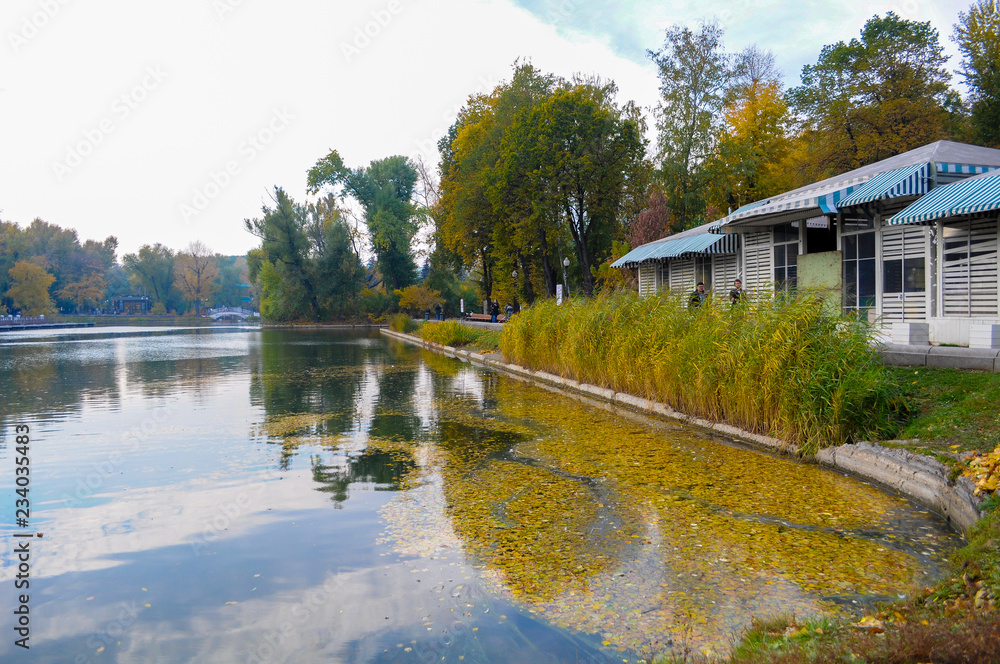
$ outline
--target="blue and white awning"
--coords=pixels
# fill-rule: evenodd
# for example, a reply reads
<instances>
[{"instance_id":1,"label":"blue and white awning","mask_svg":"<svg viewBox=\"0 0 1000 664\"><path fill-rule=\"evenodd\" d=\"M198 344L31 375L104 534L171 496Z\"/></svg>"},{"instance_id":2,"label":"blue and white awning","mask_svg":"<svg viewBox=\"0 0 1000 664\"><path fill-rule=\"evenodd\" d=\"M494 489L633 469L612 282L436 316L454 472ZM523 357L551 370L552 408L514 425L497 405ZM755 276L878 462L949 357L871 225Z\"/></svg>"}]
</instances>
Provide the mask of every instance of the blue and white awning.
<instances>
[{"instance_id":1,"label":"blue and white awning","mask_svg":"<svg viewBox=\"0 0 1000 664\"><path fill-rule=\"evenodd\" d=\"M673 239L669 237L637 247L613 263L611 267L617 268L634 267L642 263L680 257L688 255L728 254L738 252L738 236L713 234L706 232L701 233Z\"/></svg>"},{"instance_id":2,"label":"blue and white awning","mask_svg":"<svg viewBox=\"0 0 1000 664\"><path fill-rule=\"evenodd\" d=\"M870 179L871 174L837 181L820 183L743 206L719 221L716 225L723 226L727 224L752 225L752 220L743 224L736 223L746 220L751 220L756 217L764 217L778 213L819 209L823 214L836 214L841 200L847 197Z\"/></svg>"},{"instance_id":3,"label":"blue and white awning","mask_svg":"<svg viewBox=\"0 0 1000 664\"><path fill-rule=\"evenodd\" d=\"M993 171L986 174L935 188L928 194L889 219L888 224L895 225L924 222L945 218L979 213L1000 209L1000 171Z\"/></svg>"},{"instance_id":4,"label":"blue and white awning","mask_svg":"<svg viewBox=\"0 0 1000 664\"><path fill-rule=\"evenodd\" d=\"M919 196L927 193L929 189L930 171L930 163L922 163L908 166L888 171L875 176L861 187L839 202L839 208L860 205L878 200L906 196Z\"/></svg>"}]
</instances>

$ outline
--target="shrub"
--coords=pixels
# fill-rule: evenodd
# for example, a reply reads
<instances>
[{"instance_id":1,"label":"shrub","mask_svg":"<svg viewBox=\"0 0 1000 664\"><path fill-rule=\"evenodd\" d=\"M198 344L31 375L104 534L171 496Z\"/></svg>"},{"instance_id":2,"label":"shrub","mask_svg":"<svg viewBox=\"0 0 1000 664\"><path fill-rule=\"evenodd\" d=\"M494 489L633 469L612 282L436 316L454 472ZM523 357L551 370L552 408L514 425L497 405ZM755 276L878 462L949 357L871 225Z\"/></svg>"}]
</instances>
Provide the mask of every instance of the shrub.
<instances>
[{"instance_id":1,"label":"shrub","mask_svg":"<svg viewBox=\"0 0 1000 664\"><path fill-rule=\"evenodd\" d=\"M388 325L391 330L404 333L410 333L418 328L418 324L408 314L398 313L389 316Z\"/></svg>"},{"instance_id":2,"label":"shrub","mask_svg":"<svg viewBox=\"0 0 1000 664\"><path fill-rule=\"evenodd\" d=\"M460 322L453 320L424 325L419 334L423 339L447 346L460 346L468 344L476 340L482 334L482 330L463 325Z\"/></svg>"},{"instance_id":3,"label":"shrub","mask_svg":"<svg viewBox=\"0 0 1000 664\"><path fill-rule=\"evenodd\" d=\"M810 455L820 448L894 431L903 405L898 390L872 346L872 329L864 322L843 317L825 317L821 298L806 291L790 295L749 301L735 308L710 300L698 310L688 310L686 297L663 295L640 298L636 293L620 293L589 300L573 299L560 308L551 299L537 303L504 326L499 346L507 358L519 364L666 403L678 410L788 440Z\"/></svg>"}]
</instances>

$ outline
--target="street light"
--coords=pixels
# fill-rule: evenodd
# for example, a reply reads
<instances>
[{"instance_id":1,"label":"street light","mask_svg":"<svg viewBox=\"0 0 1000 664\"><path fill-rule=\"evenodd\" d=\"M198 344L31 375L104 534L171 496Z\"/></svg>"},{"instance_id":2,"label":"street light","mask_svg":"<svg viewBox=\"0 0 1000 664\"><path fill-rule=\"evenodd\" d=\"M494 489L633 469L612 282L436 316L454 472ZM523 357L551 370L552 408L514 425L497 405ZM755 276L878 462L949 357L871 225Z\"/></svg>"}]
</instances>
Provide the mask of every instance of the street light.
<instances>
[{"instance_id":1,"label":"street light","mask_svg":"<svg viewBox=\"0 0 1000 664\"><path fill-rule=\"evenodd\" d=\"M564 287L566 292L566 296L569 296L568 280L567 273L567 269L570 263L569 257L565 257L563 261L563 265Z\"/></svg>"}]
</instances>

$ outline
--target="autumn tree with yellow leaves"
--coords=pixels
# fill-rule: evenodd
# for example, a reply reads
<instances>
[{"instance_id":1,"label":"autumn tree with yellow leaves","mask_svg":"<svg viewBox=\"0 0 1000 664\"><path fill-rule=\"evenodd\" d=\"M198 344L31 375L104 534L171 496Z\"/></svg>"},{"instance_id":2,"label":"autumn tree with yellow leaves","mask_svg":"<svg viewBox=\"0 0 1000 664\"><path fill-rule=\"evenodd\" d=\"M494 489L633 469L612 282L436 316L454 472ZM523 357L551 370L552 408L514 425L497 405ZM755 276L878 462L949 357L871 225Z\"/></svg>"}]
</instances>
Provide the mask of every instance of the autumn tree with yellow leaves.
<instances>
[{"instance_id":1,"label":"autumn tree with yellow leaves","mask_svg":"<svg viewBox=\"0 0 1000 664\"><path fill-rule=\"evenodd\" d=\"M177 255L174 268L174 275L175 285L182 294L184 298L194 304L196 315L200 316L200 304L212 297L218 288L219 271L217 257L210 249L199 240L188 245L187 249Z\"/></svg>"}]
</instances>

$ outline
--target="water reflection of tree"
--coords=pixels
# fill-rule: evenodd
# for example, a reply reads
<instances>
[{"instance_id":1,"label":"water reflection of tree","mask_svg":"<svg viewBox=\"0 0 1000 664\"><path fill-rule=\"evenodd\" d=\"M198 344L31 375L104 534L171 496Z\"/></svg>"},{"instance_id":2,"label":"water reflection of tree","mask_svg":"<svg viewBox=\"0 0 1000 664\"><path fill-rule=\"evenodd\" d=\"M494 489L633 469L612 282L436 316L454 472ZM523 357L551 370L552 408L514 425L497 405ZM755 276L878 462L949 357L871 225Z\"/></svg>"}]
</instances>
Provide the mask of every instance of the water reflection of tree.
<instances>
[{"instance_id":1,"label":"water reflection of tree","mask_svg":"<svg viewBox=\"0 0 1000 664\"><path fill-rule=\"evenodd\" d=\"M349 498L349 489L352 484L370 484L375 491L388 491L399 490L402 477L416 467L412 458L395 452L385 452L367 448L358 456L344 455L342 465L328 465L317 455L313 455L310 460L313 479L321 485L316 490L330 493L338 508Z\"/></svg>"},{"instance_id":2,"label":"water reflection of tree","mask_svg":"<svg viewBox=\"0 0 1000 664\"><path fill-rule=\"evenodd\" d=\"M31 414L33 419L79 412L83 402L89 399L116 402L119 397L119 385L117 380L118 362L83 362L78 353L79 347L54 342L50 343L0 343L0 428L8 422L18 421L20 415Z\"/></svg>"},{"instance_id":3,"label":"water reflection of tree","mask_svg":"<svg viewBox=\"0 0 1000 664\"><path fill-rule=\"evenodd\" d=\"M354 420L355 400L365 379L365 367L372 356L372 349L364 345L343 343L358 335L327 331L316 332L284 330L263 330L258 355L251 364L251 404L263 407L266 417L270 419L291 413L319 413L329 417L314 433L318 435L338 435L350 430Z\"/></svg>"},{"instance_id":4,"label":"water reflection of tree","mask_svg":"<svg viewBox=\"0 0 1000 664\"><path fill-rule=\"evenodd\" d=\"M300 445L323 446L346 439L414 440L419 433L420 421L413 413L413 398L418 372L414 351L407 347L389 347L374 338L377 334L330 330L313 331L265 330L262 334L262 342L251 363L251 403L263 407L267 423L291 420L297 414L313 414L313 420L303 419L303 427L268 436L269 442L280 444L279 467L287 470ZM343 457L343 464L325 464L320 456L312 455L310 461L314 479L338 504L348 498L350 485L357 482L374 484L377 491L398 488L400 477L414 467L413 459L398 450L384 451L370 445L359 454L334 453Z\"/></svg>"}]
</instances>

